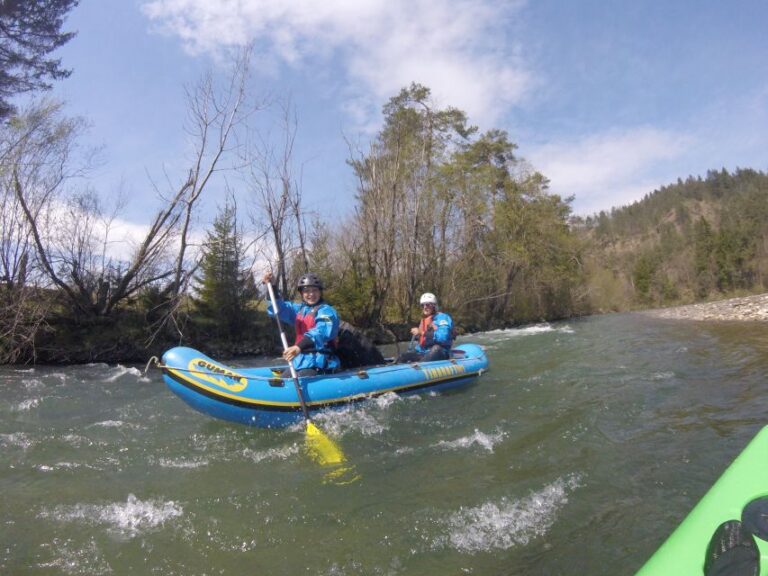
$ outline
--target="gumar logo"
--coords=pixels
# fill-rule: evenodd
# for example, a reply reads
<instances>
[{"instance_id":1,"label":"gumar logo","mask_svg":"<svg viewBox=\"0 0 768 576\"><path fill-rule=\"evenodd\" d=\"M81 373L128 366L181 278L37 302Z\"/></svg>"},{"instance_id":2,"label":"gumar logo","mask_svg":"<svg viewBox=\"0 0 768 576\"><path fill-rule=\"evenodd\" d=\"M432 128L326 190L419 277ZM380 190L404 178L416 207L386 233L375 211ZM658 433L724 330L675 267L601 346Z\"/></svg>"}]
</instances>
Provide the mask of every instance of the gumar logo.
<instances>
[{"instance_id":1,"label":"gumar logo","mask_svg":"<svg viewBox=\"0 0 768 576\"><path fill-rule=\"evenodd\" d=\"M231 392L240 392L246 388L248 383L247 378L228 369L218 365L208 360L200 358L195 358L190 361L188 365L188 370L198 378L198 379L222 388Z\"/></svg>"}]
</instances>

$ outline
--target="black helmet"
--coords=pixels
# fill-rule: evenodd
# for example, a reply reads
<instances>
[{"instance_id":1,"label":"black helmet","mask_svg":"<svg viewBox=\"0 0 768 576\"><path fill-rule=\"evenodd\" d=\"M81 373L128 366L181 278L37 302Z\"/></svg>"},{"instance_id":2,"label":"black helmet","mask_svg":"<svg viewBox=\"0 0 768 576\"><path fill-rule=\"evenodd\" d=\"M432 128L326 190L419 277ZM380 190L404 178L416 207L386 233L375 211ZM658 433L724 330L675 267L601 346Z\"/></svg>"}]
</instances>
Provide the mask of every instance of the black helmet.
<instances>
[{"instance_id":1,"label":"black helmet","mask_svg":"<svg viewBox=\"0 0 768 576\"><path fill-rule=\"evenodd\" d=\"M317 275L313 273L307 273L302 276L298 281L297 286L297 290L300 291L305 288L310 287L316 287L321 290L323 290L323 283Z\"/></svg>"}]
</instances>

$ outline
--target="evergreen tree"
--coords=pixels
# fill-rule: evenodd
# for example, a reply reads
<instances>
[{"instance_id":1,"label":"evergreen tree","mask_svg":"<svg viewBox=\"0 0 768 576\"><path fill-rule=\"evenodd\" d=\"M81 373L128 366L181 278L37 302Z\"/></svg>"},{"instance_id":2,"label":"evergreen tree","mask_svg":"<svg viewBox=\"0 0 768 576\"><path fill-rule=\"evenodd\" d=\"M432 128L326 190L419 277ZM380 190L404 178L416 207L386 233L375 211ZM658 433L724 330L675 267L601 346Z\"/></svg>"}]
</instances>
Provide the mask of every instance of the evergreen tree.
<instances>
[{"instance_id":1,"label":"evergreen tree","mask_svg":"<svg viewBox=\"0 0 768 576\"><path fill-rule=\"evenodd\" d=\"M693 249L695 279L696 283L695 288L697 296L702 297L706 297L709 293L712 287L713 281L713 267L711 261L714 248L714 234L709 223L704 217L700 217L694 226Z\"/></svg>"},{"instance_id":2,"label":"evergreen tree","mask_svg":"<svg viewBox=\"0 0 768 576\"><path fill-rule=\"evenodd\" d=\"M78 4L79 0L0 0L0 121L14 111L14 106L7 100L18 94L50 88L49 80L65 79L70 74L69 70L62 69L60 59L50 59L48 55L71 39L75 33L61 33L64 17Z\"/></svg>"},{"instance_id":3,"label":"evergreen tree","mask_svg":"<svg viewBox=\"0 0 768 576\"><path fill-rule=\"evenodd\" d=\"M243 270L244 247L241 231L237 229L236 208L228 203L217 216L213 224L213 230L208 232L203 247L200 268L202 274L196 278L198 296L195 300L200 322L209 336L227 340L236 340L241 338L243 333L253 323L253 315L248 306L248 302L255 297L255 287L252 277Z\"/></svg>"}]
</instances>

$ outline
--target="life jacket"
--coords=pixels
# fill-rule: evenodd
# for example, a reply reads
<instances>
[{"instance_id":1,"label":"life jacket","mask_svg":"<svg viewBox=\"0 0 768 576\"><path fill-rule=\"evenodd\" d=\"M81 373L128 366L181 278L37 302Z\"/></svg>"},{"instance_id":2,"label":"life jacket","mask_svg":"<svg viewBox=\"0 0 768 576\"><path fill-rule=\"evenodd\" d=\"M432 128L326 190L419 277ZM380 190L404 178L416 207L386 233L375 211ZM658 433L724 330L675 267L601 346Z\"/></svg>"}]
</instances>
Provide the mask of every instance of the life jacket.
<instances>
[{"instance_id":1,"label":"life jacket","mask_svg":"<svg viewBox=\"0 0 768 576\"><path fill-rule=\"evenodd\" d=\"M297 345L307 331L316 326L316 315L319 308L323 303L321 302L310 308L305 314L296 314L295 325L296 338L294 344ZM338 341L338 337L327 342L326 346L332 351L336 349ZM320 350L316 352L326 352L325 348Z\"/></svg>"},{"instance_id":2,"label":"life jacket","mask_svg":"<svg viewBox=\"0 0 768 576\"><path fill-rule=\"evenodd\" d=\"M419 344L422 349L426 348L426 343L427 333L430 329L433 333L436 329L436 328L433 322L434 315L429 315L431 316L423 317L421 320L419 328L420 332Z\"/></svg>"},{"instance_id":3,"label":"life jacket","mask_svg":"<svg viewBox=\"0 0 768 576\"><path fill-rule=\"evenodd\" d=\"M434 323L434 319L438 312L427 317L422 317L419 328L420 332L419 344L422 349L427 349L427 337L428 331L431 331L434 339L434 332L436 332L438 328ZM451 343L446 344L432 341L432 345L437 344L445 348L450 349L452 343L455 339L457 335L456 328L452 327L450 334Z\"/></svg>"}]
</instances>

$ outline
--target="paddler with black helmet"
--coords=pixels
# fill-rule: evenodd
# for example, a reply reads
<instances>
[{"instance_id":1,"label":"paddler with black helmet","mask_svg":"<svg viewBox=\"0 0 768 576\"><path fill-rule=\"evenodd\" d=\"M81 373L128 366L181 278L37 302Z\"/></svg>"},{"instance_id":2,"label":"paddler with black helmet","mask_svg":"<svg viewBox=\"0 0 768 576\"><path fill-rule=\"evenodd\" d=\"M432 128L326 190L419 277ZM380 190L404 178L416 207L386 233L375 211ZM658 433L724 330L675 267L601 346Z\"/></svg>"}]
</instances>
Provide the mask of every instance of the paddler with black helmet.
<instances>
[{"instance_id":1,"label":"paddler with black helmet","mask_svg":"<svg viewBox=\"0 0 768 576\"><path fill-rule=\"evenodd\" d=\"M296 289L301 294L301 302L284 301L277 294L276 301L280 320L295 326L296 338L294 344L286 349L283 354L284 359L292 362L299 376L310 376L335 372L341 365L335 352L339 327L339 319L336 310L323 299L323 283L316 274L309 272L299 278ZM272 283L272 271L264 273L262 280L263 284ZM275 314L270 304L267 308L270 316ZM283 376L290 377L290 373Z\"/></svg>"}]
</instances>

